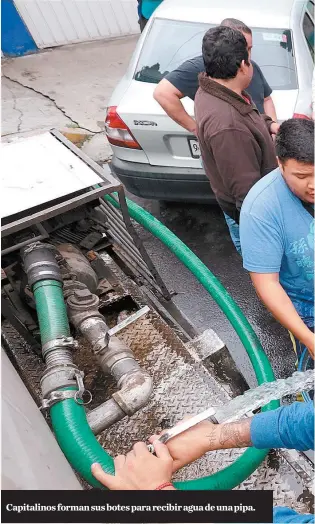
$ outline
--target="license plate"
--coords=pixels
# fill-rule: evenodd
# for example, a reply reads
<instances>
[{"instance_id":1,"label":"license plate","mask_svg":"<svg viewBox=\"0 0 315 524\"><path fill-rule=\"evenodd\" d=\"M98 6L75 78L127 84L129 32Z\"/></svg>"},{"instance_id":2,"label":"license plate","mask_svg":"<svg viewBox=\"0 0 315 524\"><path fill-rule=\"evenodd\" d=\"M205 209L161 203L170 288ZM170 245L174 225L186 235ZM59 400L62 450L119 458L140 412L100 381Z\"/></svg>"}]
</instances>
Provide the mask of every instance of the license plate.
<instances>
[{"instance_id":1,"label":"license plate","mask_svg":"<svg viewBox=\"0 0 315 524\"><path fill-rule=\"evenodd\" d=\"M198 159L201 157L200 149L198 140L194 139L188 139L188 142L192 157Z\"/></svg>"}]
</instances>

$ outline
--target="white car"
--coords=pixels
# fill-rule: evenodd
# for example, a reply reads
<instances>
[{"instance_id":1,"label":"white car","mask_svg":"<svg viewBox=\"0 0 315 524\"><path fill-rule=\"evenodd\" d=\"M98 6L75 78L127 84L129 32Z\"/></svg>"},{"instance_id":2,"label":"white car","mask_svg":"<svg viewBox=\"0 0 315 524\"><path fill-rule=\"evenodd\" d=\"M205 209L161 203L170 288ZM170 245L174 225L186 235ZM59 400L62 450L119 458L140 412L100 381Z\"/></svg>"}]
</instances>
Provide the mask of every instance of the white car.
<instances>
[{"instance_id":1,"label":"white car","mask_svg":"<svg viewBox=\"0 0 315 524\"><path fill-rule=\"evenodd\" d=\"M126 73L115 90L110 100L106 118L106 133L113 150L111 169L131 193L144 198L179 201L191 201L206 202L214 198L201 165L197 140L168 117L152 96L157 83L169 72L175 69L186 60L201 54L202 38L209 27L219 25L224 18L231 17L241 20L253 30L253 45L252 58L258 63L273 91L272 96L280 122L293 117L311 118L311 92L314 52L314 0L308 0L187 0L164 0L154 13L140 38ZM194 115L193 102L187 98L182 101L189 114Z\"/></svg>"}]
</instances>

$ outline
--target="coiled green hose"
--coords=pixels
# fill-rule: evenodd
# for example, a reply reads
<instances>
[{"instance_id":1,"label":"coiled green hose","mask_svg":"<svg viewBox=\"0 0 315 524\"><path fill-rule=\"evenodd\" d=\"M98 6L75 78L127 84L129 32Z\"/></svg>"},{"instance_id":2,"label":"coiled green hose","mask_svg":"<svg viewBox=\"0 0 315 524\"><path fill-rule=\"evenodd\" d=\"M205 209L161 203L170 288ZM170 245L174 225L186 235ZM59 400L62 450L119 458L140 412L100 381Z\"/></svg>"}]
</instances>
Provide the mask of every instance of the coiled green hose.
<instances>
[{"instance_id":1,"label":"coiled green hose","mask_svg":"<svg viewBox=\"0 0 315 524\"><path fill-rule=\"evenodd\" d=\"M275 377L269 361L255 332L241 310L224 287L199 258L171 231L152 215L132 201L127 199L128 210L131 217L162 242L194 275L212 297L228 319L238 335L246 350L254 369L258 384L274 381ZM248 448L233 464L210 476L198 479L174 483L176 488L186 490L229 490L240 484L254 472L267 455L269 450L258 450L254 448ZM279 401L273 401L261 409L264 411L271 410L280 406ZM119 209L119 203L109 195L103 198Z\"/></svg>"},{"instance_id":2,"label":"coiled green hose","mask_svg":"<svg viewBox=\"0 0 315 524\"><path fill-rule=\"evenodd\" d=\"M259 384L275 380L271 366L254 331L240 309L217 279L188 247L154 217L133 202L128 201L128 207L130 216L163 242L184 264L196 277L214 299L230 321L242 341L252 363ZM91 473L91 466L93 462L99 462L107 473L114 473L114 465L112 459L99 444L88 425L84 408L71 399L67 399L54 405L50 410L54 432L61 448L71 465L93 486L101 487ZM199 479L175 483L176 488L184 490L227 490L232 489L250 476L264 459L268 451L250 448L231 465L213 475ZM69 329L64 303L60 304L59 298L60 294L59 289L55 282L44 281L43 285L36 289L36 304L42 336L45 341L55 339L57 331L59 336L68 335ZM273 401L262 410L270 410L279 406L279 401ZM107 195L106 199L115 206L119 207L117 201ZM51 309L52 302L56 306ZM45 288L45 292L38 291ZM50 288L48 293L46 287Z\"/></svg>"}]
</instances>

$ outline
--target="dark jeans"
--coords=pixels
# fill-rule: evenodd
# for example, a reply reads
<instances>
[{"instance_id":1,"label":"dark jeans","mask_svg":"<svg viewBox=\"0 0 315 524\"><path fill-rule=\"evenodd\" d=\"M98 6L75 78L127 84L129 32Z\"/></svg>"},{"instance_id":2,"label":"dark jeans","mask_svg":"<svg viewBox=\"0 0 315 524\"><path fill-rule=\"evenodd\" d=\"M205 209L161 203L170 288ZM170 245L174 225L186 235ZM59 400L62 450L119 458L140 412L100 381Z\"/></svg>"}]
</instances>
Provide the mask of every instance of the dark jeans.
<instances>
[{"instance_id":1,"label":"dark jeans","mask_svg":"<svg viewBox=\"0 0 315 524\"><path fill-rule=\"evenodd\" d=\"M289 333L297 359L296 363L296 367L298 371L305 371L309 369L314 369L314 360L310 355L306 346L303 344L289 331ZM304 401L310 401L314 399L314 390L309 392L302 392L301 394ZM309 328L314 332L314 320L312 325L310 325L310 322L306 322ZM298 399L300 400L300 396Z\"/></svg>"},{"instance_id":2,"label":"dark jeans","mask_svg":"<svg viewBox=\"0 0 315 524\"><path fill-rule=\"evenodd\" d=\"M236 249L241 256L242 256L241 249L240 237L239 228L239 224L235 223L237 222L229 216L224 212L224 216L230 233L231 239Z\"/></svg>"},{"instance_id":3,"label":"dark jeans","mask_svg":"<svg viewBox=\"0 0 315 524\"><path fill-rule=\"evenodd\" d=\"M141 16L138 21L140 28L141 33L142 33L148 21L148 20L141 15Z\"/></svg>"},{"instance_id":4,"label":"dark jeans","mask_svg":"<svg viewBox=\"0 0 315 524\"><path fill-rule=\"evenodd\" d=\"M296 365L298 370L304 371L308 369L314 369L314 361L310 355L306 346L299 341L291 332L289 332L290 336L293 346L294 351L297 357L297 361ZM309 329L314 332L314 325L308 325Z\"/></svg>"}]
</instances>

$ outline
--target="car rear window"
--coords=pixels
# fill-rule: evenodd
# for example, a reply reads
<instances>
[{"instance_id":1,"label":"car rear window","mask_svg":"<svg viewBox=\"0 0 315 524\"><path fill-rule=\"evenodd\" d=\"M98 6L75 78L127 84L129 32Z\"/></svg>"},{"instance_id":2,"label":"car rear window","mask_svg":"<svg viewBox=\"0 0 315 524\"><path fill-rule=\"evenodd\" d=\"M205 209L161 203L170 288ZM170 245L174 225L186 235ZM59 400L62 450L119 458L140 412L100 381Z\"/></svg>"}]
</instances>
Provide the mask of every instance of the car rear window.
<instances>
[{"instance_id":1,"label":"car rear window","mask_svg":"<svg viewBox=\"0 0 315 524\"><path fill-rule=\"evenodd\" d=\"M167 73L173 71L185 61L200 55L201 53L202 40L205 33L211 26L209 24L193 23L180 21L166 20L156 18L144 42L136 70L135 79L144 82L158 83Z\"/></svg>"},{"instance_id":2,"label":"car rear window","mask_svg":"<svg viewBox=\"0 0 315 524\"><path fill-rule=\"evenodd\" d=\"M253 31L253 43L252 58L260 67L267 81L273 90L282 90L297 89L297 80L294 56L292 37L291 31L287 29L255 29Z\"/></svg>"},{"instance_id":3,"label":"car rear window","mask_svg":"<svg viewBox=\"0 0 315 524\"><path fill-rule=\"evenodd\" d=\"M156 18L144 42L135 73L134 78L142 82L157 83L169 73L181 65L184 61L201 55L202 40L205 33L211 26L210 24L185 22L181 21L165 20ZM271 88L285 90L297 88L297 82L291 31L284 29L260 29L253 29L253 45L252 57L261 68Z\"/></svg>"}]
</instances>

